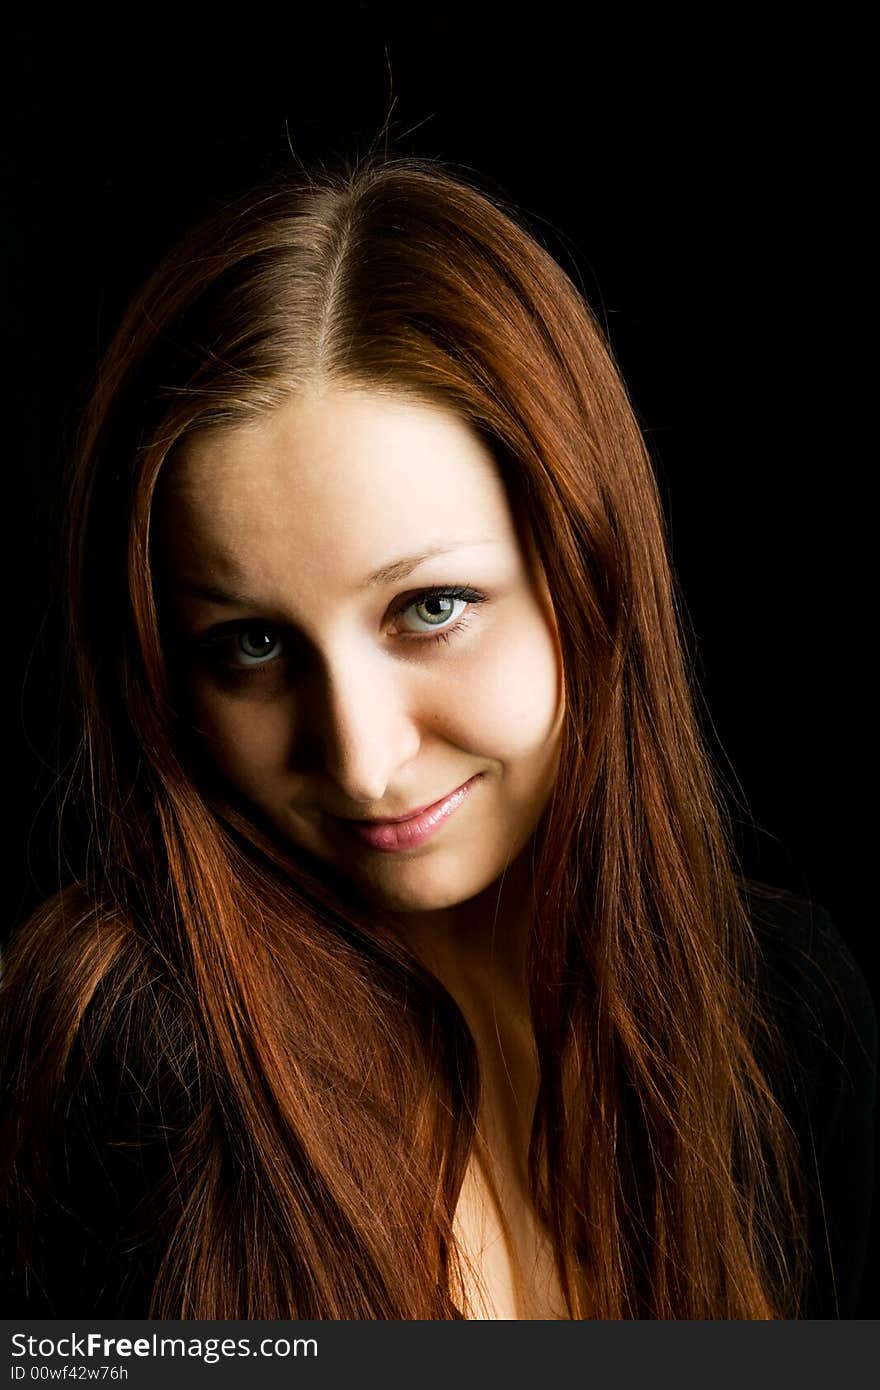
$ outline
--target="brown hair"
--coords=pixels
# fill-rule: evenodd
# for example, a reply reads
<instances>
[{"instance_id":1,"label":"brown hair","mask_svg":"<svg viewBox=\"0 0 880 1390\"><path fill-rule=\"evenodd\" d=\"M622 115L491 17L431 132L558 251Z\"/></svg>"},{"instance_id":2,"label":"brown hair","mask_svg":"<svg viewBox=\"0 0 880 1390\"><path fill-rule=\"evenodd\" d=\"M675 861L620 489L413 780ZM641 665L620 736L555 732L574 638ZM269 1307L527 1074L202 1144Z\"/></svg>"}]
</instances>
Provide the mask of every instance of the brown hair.
<instances>
[{"instance_id":1,"label":"brown hair","mask_svg":"<svg viewBox=\"0 0 880 1390\"><path fill-rule=\"evenodd\" d=\"M128 309L105 356L85 419L70 482L66 545L69 627L84 709L77 778L90 816L86 872L20 927L3 965L2 1054L17 1056L2 1140L3 1185L38 1194L40 1146L54 1106L106 1045L147 1096L162 1082L179 1107L164 1131L168 1176L154 1192L158 1254L150 1317L422 1319L459 1317L460 1264L452 1224L471 1145L480 1083L474 1042L455 1003L378 913L356 912L344 886L278 841L224 793L197 758L175 692L151 561L150 509L162 465L185 435L268 412L316 377L451 405L490 444L516 509L527 516L558 618L567 703L558 777L536 839L528 981L541 1079L528 1158L534 1203L551 1236L572 1317L757 1319L798 1316L805 1285L805 1239L798 1215L800 1173L790 1131L757 1059L763 1046L782 1046L758 1000L756 940L685 666L681 614L651 462L610 349L580 292L515 209L432 160L372 154L352 166L277 179L218 211L165 258Z\"/></svg>"}]
</instances>

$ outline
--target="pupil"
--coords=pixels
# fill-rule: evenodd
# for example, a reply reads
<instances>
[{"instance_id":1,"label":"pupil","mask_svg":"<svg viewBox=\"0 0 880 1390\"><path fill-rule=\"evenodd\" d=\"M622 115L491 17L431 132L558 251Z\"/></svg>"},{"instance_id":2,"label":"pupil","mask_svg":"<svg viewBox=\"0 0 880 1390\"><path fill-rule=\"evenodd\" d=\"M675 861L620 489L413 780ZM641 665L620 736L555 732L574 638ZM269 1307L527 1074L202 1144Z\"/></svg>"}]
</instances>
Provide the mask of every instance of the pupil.
<instances>
[{"instance_id":1,"label":"pupil","mask_svg":"<svg viewBox=\"0 0 880 1390\"><path fill-rule=\"evenodd\" d=\"M449 607L451 600L447 597L435 595L423 601L423 606L429 611L432 616L443 617L447 616L450 610Z\"/></svg>"}]
</instances>

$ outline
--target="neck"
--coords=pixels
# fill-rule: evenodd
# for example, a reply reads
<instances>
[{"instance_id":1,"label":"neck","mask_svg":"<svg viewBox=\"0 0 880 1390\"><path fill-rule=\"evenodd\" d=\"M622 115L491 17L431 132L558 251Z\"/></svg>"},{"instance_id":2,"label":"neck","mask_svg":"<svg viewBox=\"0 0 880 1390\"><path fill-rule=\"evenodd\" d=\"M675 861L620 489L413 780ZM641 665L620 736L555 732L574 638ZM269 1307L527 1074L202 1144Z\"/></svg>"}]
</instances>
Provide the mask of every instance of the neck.
<instances>
[{"instance_id":1,"label":"neck","mask_svg":"<svg viewBox=\"0 0 880 1390\"><path fill-rule=\"evenodd\" d=\"M526 949L533 913L532 902L531 845L527 845L500 878L466 902L428 912L394 914L394 920L403 936L423 962L456 997L498 1007L527 1009Z\"/></svg>"},{"instance_id":2,"label":"neck","mask_svg":"<svg viewBox=\"0 0 880 1390\"><path fill-rule=\"evenodd\" d=\"M522 1194L527 1191L527 1152L538 1082L537 1058L529 1009L525 951L533 916L531 846L527 846L501 878L466 903L431 913L400 915L398 922L416 953L452 995L465 1017L477 1049L482 1077L477 1134L478 1147L496 1180Z\"/></svg>"}]
</instances>

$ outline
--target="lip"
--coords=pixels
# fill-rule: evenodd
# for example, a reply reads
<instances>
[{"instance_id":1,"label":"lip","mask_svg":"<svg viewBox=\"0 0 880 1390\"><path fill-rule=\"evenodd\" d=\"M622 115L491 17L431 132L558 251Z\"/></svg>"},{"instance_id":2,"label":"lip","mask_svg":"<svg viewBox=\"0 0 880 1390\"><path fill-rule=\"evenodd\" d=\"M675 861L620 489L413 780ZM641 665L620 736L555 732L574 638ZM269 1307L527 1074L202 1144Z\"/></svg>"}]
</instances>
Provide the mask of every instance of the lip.
<instances>
[{"instance_id":1,"label":"lip","mask_svg":"<svg viewBox=\"0 0 880 1390\"><path fill-rule=\"evenodd\" d=\"M394 852L413 848L435 835L464 802L481 774L477 774L466 782L438 801L405 818L387 821L351 821L343 822L360 840L374 849L385 852Z\"/></svg>"}]
</instances>

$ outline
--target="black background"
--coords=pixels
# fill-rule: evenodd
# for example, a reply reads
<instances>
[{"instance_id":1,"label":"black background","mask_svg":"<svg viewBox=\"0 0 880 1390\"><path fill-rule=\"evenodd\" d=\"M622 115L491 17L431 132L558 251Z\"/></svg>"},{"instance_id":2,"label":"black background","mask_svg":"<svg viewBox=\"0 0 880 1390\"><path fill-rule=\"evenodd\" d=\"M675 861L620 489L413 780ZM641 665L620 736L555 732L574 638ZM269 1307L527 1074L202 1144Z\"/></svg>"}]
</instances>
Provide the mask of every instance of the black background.
<instances>
[{"instance_id":1,"label":"black background","mask_svg":"<svg viewBox=\"0 0 880 1390\"><path fill-rule=\"evenodd\" d=\"M7 680L8 929L57 885L54 768L66 751L59 665L61 578L57 567L61 474L99 356L131 291L193 217L286 160L354 156L374 142L388 114L391 148L449 161L520 207L587 296L607 331L654 458L689 616L701 715L731 797L746 871L824 904L880 997L873 947L875 917L864 736L869 650L856 602L857 522L872 520L864 490L856 339L863 311L857 193L865 178L858 55L867 41L840 15L807 33L802 10L775 4L642 3L536 7L515 15L506 4L281 4L258 0L226 12L213 5L44 5L7 24L4 261L9 296L4 531ZM864 1316L878 1316L866 1293Z\"/></svg>"}]
</instances>

